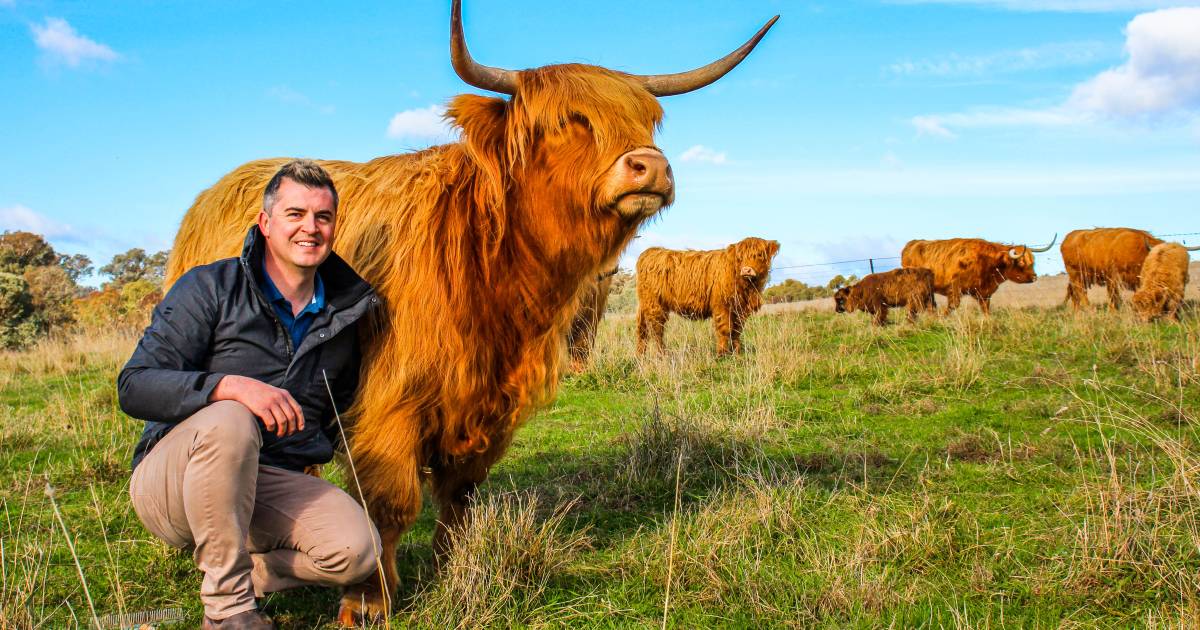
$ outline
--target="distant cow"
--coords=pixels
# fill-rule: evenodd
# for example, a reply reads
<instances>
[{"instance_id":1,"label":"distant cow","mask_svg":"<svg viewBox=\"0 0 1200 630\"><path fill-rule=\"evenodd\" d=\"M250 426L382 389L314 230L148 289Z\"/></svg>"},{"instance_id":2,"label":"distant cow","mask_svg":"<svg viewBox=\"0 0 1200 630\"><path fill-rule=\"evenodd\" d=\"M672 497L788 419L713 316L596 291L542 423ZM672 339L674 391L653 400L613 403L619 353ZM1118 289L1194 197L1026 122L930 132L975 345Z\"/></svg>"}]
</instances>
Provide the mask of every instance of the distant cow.
<instances>
[{"instance_id":1,"label":"distant cow","mask_svg":"<svg viewBox=\"0 0 1200 630\"><path fill-rule=\"evenodd\" d=\"M1120 292L1122 288L1136 291L1144 262L1150 249L1164 242L1143 230L1128 228L1097 228L1084 230L1074 230L1066 235L1060 249L1069 280L1066 300L1070 300L1076 310L1088 305L1087 290L1094 285L1106 286L1111 310L1119 309L1121 301Z\"/></svg>"},{"instance_id":2,"label":"distant cow","mask_svg":"<svg viewBox=\"0 0 1200 630\"><path fill-rule=\"evenodd\" d=\"M777 241L750 237L719 250L700 251L651 248L642 253L637 262L638 333L637 352L644 353L647 339L653 339L661 351L665 323L672 312L690 319L714 319L718 355L741 351L740 337L745 319L763 305L761 293L768 277L771 260L781 247Z\"/></svg>"},{"instance_id":3,"label":"distant cow","mask_svg":"<svg viewBox=\"0 0 1200 630\"><path fill-rule=\"evenodd\" d=\"M592 281L586 282L580 290L577 300L577 309L567 333L567 342L572 371L579 372L585 368L593 346L598 326L604 315L614 276L618 273L619 267L614 267L597 275Z\"/></svg>"},{"instance_id":4,"label":"distant cow","mask_svg":"<svg viewBox=\"0 0 1200 630\"><path fill-rule=\"evenodd\" d=\"M985 316L990 314L990 299L1001 283L1007 280L1019 283L1030 283L1036 280L1033 254L1048 251L1056 238L1043 248L1031 248L1025 245L1007 245L974 238L958 238L942 240L911 240L902 249L902 266L906 268L928 268L934 273L934 292L947 297L946 314L957 308L963 294L974 296Z\"/></svg>"},{"instance_id":5,"label":"distant cow","mask_svg":"<svg viewBox=\"0 0 1200 630\"><path fill-rule=\"evenodd\" d=\"M907 307L909 320L915 322L920 310L936 311L934 296L932 271L925 268L900 268L889 271L867 275L856 284L839 288L834 295L836 312L840 313L860 310L872 314L876 325L886 325L888 321L888 311L890 307Z\"/></svg>"},{"instance_id":6,"label":"distant cow","mask_svg":"<svg viewBox=\"0 0 1200 630\"><path fill-rule=\"evenodd\" d=\"M1132 299L1134 310L1143 321L1152 321L1160 317L1178 321L1178 310L1183 300L1184 289L1189 280L1189 251L1200 250L1200 246L1187 248L1175 243L1164 242L1153 247L1146 257L1141 272L1140 284Z\"/></svg>"}]
</instances>

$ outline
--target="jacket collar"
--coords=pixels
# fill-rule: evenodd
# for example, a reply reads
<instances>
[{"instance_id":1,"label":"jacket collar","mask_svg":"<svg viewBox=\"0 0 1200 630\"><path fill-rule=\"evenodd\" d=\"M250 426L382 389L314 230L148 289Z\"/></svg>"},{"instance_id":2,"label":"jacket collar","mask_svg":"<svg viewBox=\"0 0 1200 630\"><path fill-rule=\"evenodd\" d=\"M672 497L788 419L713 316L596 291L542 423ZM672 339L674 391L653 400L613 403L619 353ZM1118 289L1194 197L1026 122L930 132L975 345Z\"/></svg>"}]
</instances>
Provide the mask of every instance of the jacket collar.
<instances>
[{"instance_id":1,"label":"jacket collar","mask_svg":"<svg viewBox=\"0 0 1200 630\"><path fill-rule=\"evenodd\" d=\"M317 269L324 285L326 302L339 311L356 303L372 291L372 287L363 279L342 259L334 251ZM265 249L265 239L257 225L252 225L248 231L244 241L240 259L243 268L249 272L255 282L261 281L260 277Z\"/></svg>"}]
</instances>

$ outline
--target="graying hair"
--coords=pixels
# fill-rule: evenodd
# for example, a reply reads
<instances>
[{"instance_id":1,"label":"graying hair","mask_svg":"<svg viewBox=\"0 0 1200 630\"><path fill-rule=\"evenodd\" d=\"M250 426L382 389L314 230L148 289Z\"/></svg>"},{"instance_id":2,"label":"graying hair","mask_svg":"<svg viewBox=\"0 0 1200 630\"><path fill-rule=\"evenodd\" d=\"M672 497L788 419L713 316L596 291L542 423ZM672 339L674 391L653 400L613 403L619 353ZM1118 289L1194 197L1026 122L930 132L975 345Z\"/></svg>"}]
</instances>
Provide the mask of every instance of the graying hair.
<instances>
[{"instance_id":1,"label":"graying hair","mask_svg":"<svg viewBox=\"0 0 1200 630\"><path fill-rule=\"evenodd\" d=\"M333 200L333 208L336 212L339 201L338 194L332 179L326 170L314 161L305 159L297 159L284 164L273 176L266 186L263 198L263 210L267 215L271 215L271 209L276 200L277 193L283 179L286 178L311 188L327 188L331 193Z\"/></svg>"}]
</instances>

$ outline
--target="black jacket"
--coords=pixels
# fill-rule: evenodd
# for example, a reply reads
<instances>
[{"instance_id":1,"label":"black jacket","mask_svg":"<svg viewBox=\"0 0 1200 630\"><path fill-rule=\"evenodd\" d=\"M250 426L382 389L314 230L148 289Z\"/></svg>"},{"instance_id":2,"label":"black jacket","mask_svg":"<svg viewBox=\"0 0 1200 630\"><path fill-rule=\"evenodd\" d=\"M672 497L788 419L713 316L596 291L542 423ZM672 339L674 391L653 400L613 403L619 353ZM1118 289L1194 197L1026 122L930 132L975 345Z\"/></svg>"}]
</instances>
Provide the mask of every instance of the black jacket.
<instances>
[{"instance_id":1,"label":"black jacket","mask_svg":"<svg viewBox=\"0 0 1200 630\"><path fill-rule=\"evenodd\" d=\"M124 413L147 422L133 455L134 467L173 426L208 405L211 392L225 374L247 376L289 391L304 411L305 429L279 439L260 424L263 435L260 464L295 470L330 461L339 434L322 370L326 373L339 412L349 407L358 382L361 357L356 323L380 301L373 291L344 261L332 253L318 269L325 287L326 306L317 315L301 345L296 349L260 288L264 240L256 225L247 234L241 256L193 268L181 276L154 311L151 323L118 378L119 403Z\"/></svg>"}]
</instances>

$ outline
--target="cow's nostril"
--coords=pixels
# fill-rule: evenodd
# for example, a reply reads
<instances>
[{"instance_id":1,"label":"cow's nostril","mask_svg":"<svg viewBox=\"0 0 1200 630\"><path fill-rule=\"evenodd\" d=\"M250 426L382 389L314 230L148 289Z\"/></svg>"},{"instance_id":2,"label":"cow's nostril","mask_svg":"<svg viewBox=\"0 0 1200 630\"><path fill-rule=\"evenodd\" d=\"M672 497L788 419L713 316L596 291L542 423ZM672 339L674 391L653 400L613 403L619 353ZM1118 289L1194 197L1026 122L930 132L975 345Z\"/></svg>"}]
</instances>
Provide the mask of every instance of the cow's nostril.
<instances>
[{"instance_id":1,"label":"cow's nostril","mask_svg":"<svg viewBox=\"0 0 1200 630\"><path fill-rule=\"evenodd\" d=\"M627 166L637 175L644 175L647 170L646 164L642 161L633 157L627 157Z\"/></svg>"}]
</instances>

